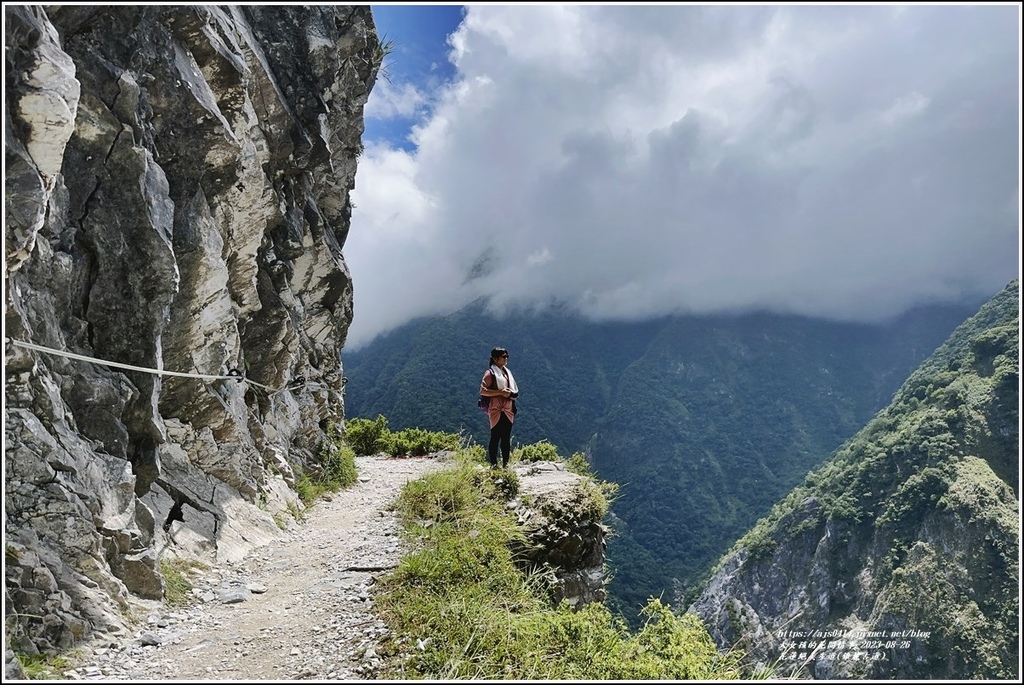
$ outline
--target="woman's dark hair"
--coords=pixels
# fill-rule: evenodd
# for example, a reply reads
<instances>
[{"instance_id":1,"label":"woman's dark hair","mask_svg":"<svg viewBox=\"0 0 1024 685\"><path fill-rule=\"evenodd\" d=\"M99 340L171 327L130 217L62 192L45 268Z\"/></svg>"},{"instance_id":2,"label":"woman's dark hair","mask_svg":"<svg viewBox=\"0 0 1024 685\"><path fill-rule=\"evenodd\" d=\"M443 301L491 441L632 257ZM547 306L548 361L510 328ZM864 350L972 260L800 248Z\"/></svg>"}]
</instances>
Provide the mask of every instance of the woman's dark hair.
<instances>
[{"instance_id":1,"label":"woman's dark hair","mask_svg":"<svg viewBox=\"0 0 1024 685\"><path fill-rule=\"evenodd\" d=\"M506 348L500 347L496 347L491 350L490 356L490 364L493 364L496 359L503 356L507 356L508 352Z\"/></svg>"}]
</instances>

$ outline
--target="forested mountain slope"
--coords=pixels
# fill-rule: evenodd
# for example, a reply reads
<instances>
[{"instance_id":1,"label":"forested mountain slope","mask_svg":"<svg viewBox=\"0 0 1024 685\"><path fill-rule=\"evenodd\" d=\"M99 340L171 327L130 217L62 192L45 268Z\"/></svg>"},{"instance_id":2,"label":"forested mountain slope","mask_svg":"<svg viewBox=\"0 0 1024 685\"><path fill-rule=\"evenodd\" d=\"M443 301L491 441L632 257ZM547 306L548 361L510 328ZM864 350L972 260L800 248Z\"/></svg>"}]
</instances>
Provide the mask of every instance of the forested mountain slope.
<instances>
[{"instance_id":1,"label":"forested mountain slope","mask_svg":"<svg viewBox=\"0 0 1024 685\"><path fill-rule=\"evenodd\" d=\"M735 545L690 610L704 618L720 647L741 643L767 659L805 663L814 678L1019 679L1019 282L1013 282L968 320L904 382L890 404L810 475Z\"/></svg>"},{"instance_id":2,"label":"forested mountain slope","mask_svg":"<svg viewBox=\"0 0 1024 685\"><path fill-rule=\"evenodd\" d=\"M373 418L384 414L394 429L466 430L478 443L487 440L486 422L475 407L478 384L493 345L510 348L510 364L522 389L513 441L525 444L548 439L566 454L584 450L599 477L622 484L620 498L614 503L609 554L613 575L609 603L631 618L650 596L672 597L672 591L694 585L737 538L815 466L887 404L903 379L980 305L923 308L884 325L838 323L775 315L672 317L640 323L593 323L559 310L494 318L480 304L448 316L416 320L358 351L344 351L347 417Z\"/></svg>"}]
</instances>

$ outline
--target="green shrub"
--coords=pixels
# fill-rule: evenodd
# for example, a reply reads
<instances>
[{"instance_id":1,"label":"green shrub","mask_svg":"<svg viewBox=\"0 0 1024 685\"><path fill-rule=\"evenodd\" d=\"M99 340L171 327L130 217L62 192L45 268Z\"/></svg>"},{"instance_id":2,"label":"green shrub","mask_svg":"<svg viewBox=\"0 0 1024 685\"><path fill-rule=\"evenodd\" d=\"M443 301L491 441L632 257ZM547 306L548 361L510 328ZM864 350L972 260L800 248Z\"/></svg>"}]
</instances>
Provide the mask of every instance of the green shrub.
<instances>
[{"instance_id":1,"label":"green shrub","mask_svg":"<svg viewBox=\"0 0 1024 685\"><path fill-rule=\"evenodd\" d=\"M346 442L350 445L357 455L364 456L376 454L384 450L390 433L387 420L383 415L378 415L375 420L356 418L351 419L346 422L345 435Z\"/></svg>"},{"instance_id":2,"label":"green shrub","mask_svg":"<svg viewBox=\"0 0 1024 685\"><path fill-rule=\"evenodd\" d=\"M566 461L566 466L568 470L579 475L586 476L593 476L594 474L584 454L580 452L576 452Z\"/></svg>"},{"instance_id":3,"label":"green shrub","mask_svg":"<svg viewBox=\"0 0 1024 685\"><path fill-rule=\"evenodd\" d=\"M381 414L374 420L355 418L348 421L346 426L345 439L357 455L365 456L381 453L386 453L392 456L421 456L444 450L457 450L461 445L462 437L457 434L413 428L407 429L394 433L389 430L387 419Z\"/></svg>"},{"instance_id":4,"label":"green shrub","mask_svg":"<svg viewBox=\"0 0 1024 685\"><path fill-rule=\"evenodd\" d=\"M465 447L458 453L459 457L466 462L471 463L481 463L486 464L488 461L486 449L481 445L477 444L473 444Z\"/></svg>"},{"instance_id":5,"label":"green shrub","mask_svg":"<svg viewBox=\"0 0 1024 685\"><path fill-rule=\"evenodd\" d=\"M295 490L300 500L307 506L311 505L323 492L306 473L301 473L296 481Z\"/></svg>"},{"instance_id":6,"label":"green shrub","mask_svg":"<svg viewBox=\"0 0 1024 685\"><path fill-rule=\"evenodd\" d=\"M353 484L359 478L355 463L355 452L351 446L341 440L340 436L333 425L329 427L328 438L321 450L320 456L324 482L330 487L336 490Z\"/></svg>"},{"instance_id":7,"label":"green shrub","mask_svg":"<svg viewBox=\"0 0 1024 685\"><path fill-rule=\"evenodd\" d=\"M512 451L512 461L527 462L550 461L565 461L559 454L556 446L547 440L543 440L538 442L518 447Z\"/></svg>"},{"instance_id":8,"label":"green shrub","mask_svg":"<svg viewBox=\"0 0 1024 685\"><path fill-rule=\"evenodd\" d=\"M296 481L295 490L301 501L308 506L324 494L337 491L355 483L358 477L355 461L355 450L342 437L335 424L331 423L328 427L327 437L322 444L318 455L319 461L315 471L309 472L297 470L298 477Z\"/></svg>"},{"instance_id":9,"label":"green shrub","mask_svg":"<svg viewBox=\"0 0 1024 685\"><path fill-rule=\"evenodd\" d=\"M461 440L460 435L436 431L432 432L416 428L410 428L391 434L387 451L394 456L421 456L444 450L456 450L460 445Z\"/></svg>"}]
</instances>

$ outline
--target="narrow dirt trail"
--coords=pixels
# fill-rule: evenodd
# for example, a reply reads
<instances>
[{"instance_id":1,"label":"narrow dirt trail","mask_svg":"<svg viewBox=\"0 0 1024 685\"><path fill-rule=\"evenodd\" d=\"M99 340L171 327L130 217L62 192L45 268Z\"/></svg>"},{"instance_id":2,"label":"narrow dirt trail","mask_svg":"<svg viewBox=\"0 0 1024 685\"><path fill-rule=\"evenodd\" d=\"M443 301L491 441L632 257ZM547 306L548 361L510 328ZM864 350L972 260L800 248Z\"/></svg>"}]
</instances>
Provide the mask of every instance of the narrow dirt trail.
<instances>
[{"instance_id":1,"label":"narrow dirt trail","mask_svg":"<svg viewBox=\"0 0 1024 685\"><path fill-rule=\"evenodd\" d=\"M379 663L374 649L387 629L375 614L371 586L396 565L406 548L399 537L397 520L388 509L406 483L450 464L446 459L433 457L405 458L357 457L358 483L307 509L304 522L294 526L283 541L255 550L237 564L210 569L194 584L205 601L180 610L154 608L128 643L87 646L84 658L64 677L77 680L173 680L188 681L245 680L373 680Z\"/></svg>"}]
</instances>

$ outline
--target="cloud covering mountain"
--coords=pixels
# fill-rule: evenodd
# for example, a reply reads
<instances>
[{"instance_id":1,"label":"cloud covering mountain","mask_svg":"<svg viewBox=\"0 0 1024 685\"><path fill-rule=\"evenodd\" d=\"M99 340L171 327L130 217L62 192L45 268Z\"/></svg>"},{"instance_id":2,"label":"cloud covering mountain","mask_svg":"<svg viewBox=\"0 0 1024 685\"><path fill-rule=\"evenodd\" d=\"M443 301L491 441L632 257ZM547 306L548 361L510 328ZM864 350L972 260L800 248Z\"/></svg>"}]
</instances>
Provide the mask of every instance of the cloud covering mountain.
<instances>
[{"instance_id":1,"label":"cloud covering mountain","mask_svg":"<svg viewBox=\"0 0 1024 685\"><path fill-rule=\"evenodd\" d=\"M995 293L1019 273L1020 211L1020 6L1015 5L913 6L606 6L470 6L449 41L454 76L431 88L391 80L378 82L367 109L367 118L419 114L408 146L369 139L359 164L352 229L345 250L355 283L355 317L348 340L353 348L416 316L447 312L483 296L498 310L560 301L594 318L639 318L668 313L755 309L869 321L897 313L913 304Z\"/></svg>"}]
</instances>

